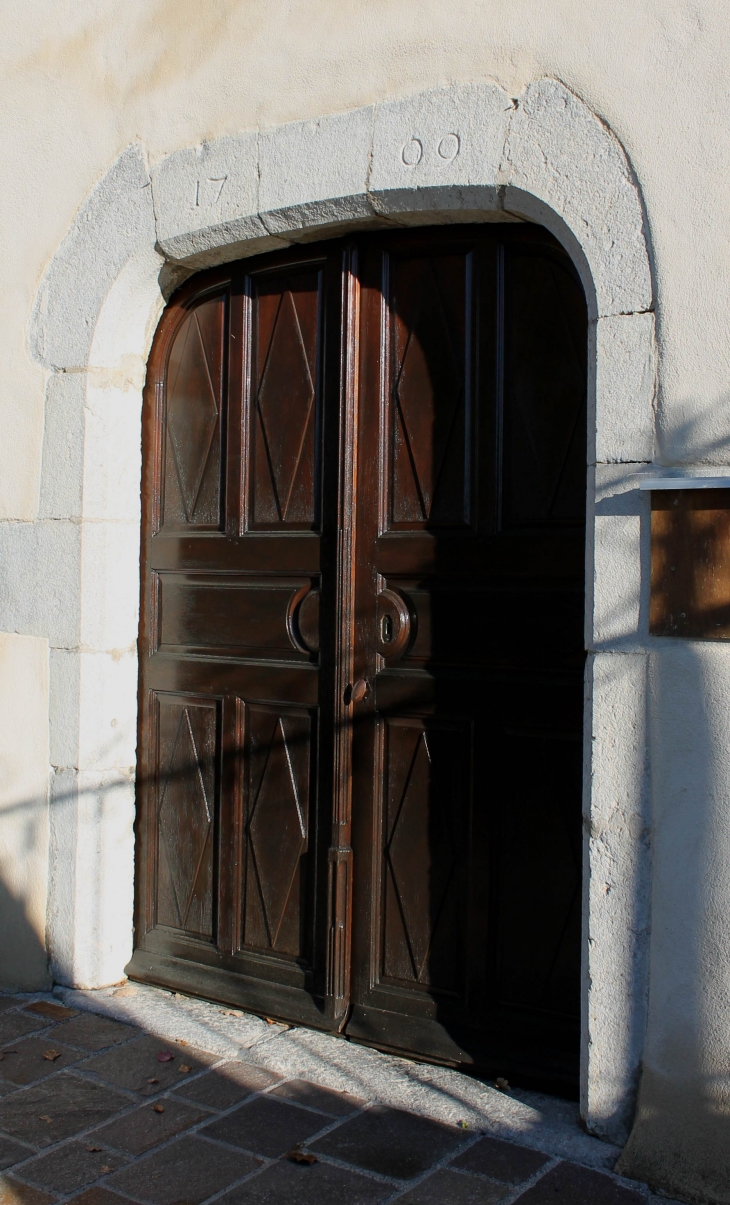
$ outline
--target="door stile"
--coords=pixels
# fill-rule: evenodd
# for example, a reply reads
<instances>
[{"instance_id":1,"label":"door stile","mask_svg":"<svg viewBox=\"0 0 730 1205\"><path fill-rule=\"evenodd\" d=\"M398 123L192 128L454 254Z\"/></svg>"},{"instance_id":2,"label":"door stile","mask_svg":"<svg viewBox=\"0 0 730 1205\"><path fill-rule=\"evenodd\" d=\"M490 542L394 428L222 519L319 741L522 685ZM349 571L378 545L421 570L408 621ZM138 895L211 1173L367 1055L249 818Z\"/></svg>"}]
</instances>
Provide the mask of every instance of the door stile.
<instances>
[{"instance_id":1,"label":"door stile","mask_svg":"<svg viewBox=\"0 0 730 1205\"><path fill-rule=\"evenodd\" d=\"M355 571L357 547L357 528L355 502L357 490L358 357L360 290L356 245L344 248L342 259L342 302L340 400L340 432L336 561L337 630L335 640L333 778L332 834L328 858L328 932L325 1012L332 1027L340 1031L346 1023L350 1005L351 936L352 928L352 859L351 836L352 808L352 687L355 671Z\"/></svg>"}]
</instances>

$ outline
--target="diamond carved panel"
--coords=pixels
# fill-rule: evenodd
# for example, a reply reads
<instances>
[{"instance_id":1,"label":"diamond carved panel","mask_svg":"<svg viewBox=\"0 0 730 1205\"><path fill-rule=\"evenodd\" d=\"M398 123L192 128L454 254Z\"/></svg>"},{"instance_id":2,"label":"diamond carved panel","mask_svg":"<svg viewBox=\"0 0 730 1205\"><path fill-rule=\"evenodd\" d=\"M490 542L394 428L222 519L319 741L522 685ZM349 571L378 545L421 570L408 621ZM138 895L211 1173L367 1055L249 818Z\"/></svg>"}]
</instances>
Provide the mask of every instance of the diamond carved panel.
<instances>
[{"instance_id":1,"label":"diamond carved panel","mask_svg":"<svg viewBox=\"0 0 730 1205\"><path fill-rule=\"evenodd\" d=\"M585 520L586 410L586 361L587 335L584 298L580 286L567 267L545 255L523 255L512 253L506 290L504 414L503 419L503 520L506 525Z\"/></svg>"},{"instance_id":2,"label":"diamond carved panel","mask_svg":"<svg viewBox=\"0 0 730 1205\"><path fill-rule=\"evenodd\" d=\"M248 748L247 860L243 926L244 945L297 956L302 952L301 915L302 866L307 848L308 829L310 720L308 716L275 714L261 708L247 707Z\"/></svg>"},{"instance_id":3,"label":"diamond carved panel","mask_svg":"<svg viewBox=\"0 0 730 1205\"><path fill-rule=\"evenodd\" d=\"M392 273L391 305L394 327L394 375L391 411L391 446L392 476L391 523L401 526L462 524L468 520L465 367L468 331L466 324L467 310L465 256L445 256L395 262Z\"/></svg>"},{"instance_id":4,"label":"diamond carved panel","mask_svg":"<svg viewBox=\"0 0 730 1205\"><path fill-rule=\"evenodd\" d=\"M463 743L450 732L428 731L416 722L391 722L388 726L388 827L385 855L386 866L384 972L387 977L446 987L453 986L456 965L454 945L455 908L458 894L459 830L463 772L454 765L453 749L464 753Z\"/></svg>"},{"instance_id":5,"label":"diamond carved panel","mask_svg":"<svg viewBox=\"0 0 730 1205\"><path fill-rule=\"evenodd\" d=\"M159 751L158 824L158 884L157 919L159 923L208 937L212 935L213 839L217 710L215 704L182 704L158 698Z\"/></svg>"},{"instance_id":6,"label":"diamond carved panel","mask_svg":"<svg viewBox=\"0 0 730 1205\"><path fill-rule=\"evenodd\" d=\"M221 429L223 342L225 301L221 296L203 302L191 310L177 331L169 353L166 377L166 417L167 447L165 481L164 517L166 525L218 525L220 521L221 475Z\"/></svg>"},{"instance_id":7,"label":"diamond carved panel","mask_svg":"<svg viewBox=\"0 0 730 1205\"><path fill-rule=\"evenodd\" d=\"M311 527L317 519L317 483L318 471L316 442L318 393L317 370L321 281L318 271L282 277L268 277L257 285L254 296L255 352L252 427L251 487L250 494L251 524L256 527Z\"/></svg>"}]
</instances>

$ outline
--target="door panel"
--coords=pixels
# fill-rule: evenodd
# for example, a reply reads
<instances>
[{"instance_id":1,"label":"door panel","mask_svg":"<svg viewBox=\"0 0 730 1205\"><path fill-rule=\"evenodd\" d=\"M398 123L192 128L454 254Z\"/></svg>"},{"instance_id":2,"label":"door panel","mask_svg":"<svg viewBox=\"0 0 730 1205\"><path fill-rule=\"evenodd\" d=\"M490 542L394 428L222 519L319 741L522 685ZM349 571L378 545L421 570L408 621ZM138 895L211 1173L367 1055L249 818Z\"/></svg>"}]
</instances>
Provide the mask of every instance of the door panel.
<instances>
[{"instance_id":1,"label":"door panel","mask_svg":"<svg viewBox=\"0 0 730 1205\"><path fill-rule=\"evenodd\" d=\"M510 224L370 234L242 262L192 278L169 305L154 344L145 403L137 937L129 973L382 1046L564 1090L576 1086L578 1050L586 382L586 305L574 268L555 240L539 227Z\"/></svg>"},{"instance_id":2,"label":"door panel","mask_svg":"<svg viewBox=\"0 0 730 1205\"><path fill-rule=\"evenodd\" d=\"M384 722L384 814L382 832L382 855L383 909L380 983L417 985L463 996L464 952L453 937L459 933L459 914L464 906L463 890L469 816L471 766L471 726L429 722L418 719L395 717Z\"/></svg>"},{"instance_id":3,"label":"door panel","mask_svg":"<svg viewBox=\"0 0 730 1205\"><path fill-rule=\"evenodd\" d=\"M554 241L536 229L455 230L371 238L362 260L359 458L369 468L359 479L357 609L362 637L360 671L373 687L354 709L353 849L356 872L350 1036L502 1074L528 1075L564 1089L577 1079L579 942L578 920L583 644L583 551L585 476L585 304L572 266ZM405 609L408 638L390 652L382 618L397 597Z\"/></svg>"},{"instance_id":4,"label":"door panel","mask_svg":"<svg viewBox=\"0 0 730 1205\"><path fill-rule=\"evenodd\" d=\"M166 444L164 462L163 525L169 527L219 528L221 518L224 386L227 303L227 292L214 293L190 309L179 326L171 343L166 375L165 420Z\"/></svg>"},{"instance_id":5,"label":"door panel","mask_svg":"<svg viewBox=\"0 0 730 1205\"><path fill-rule=\"evenodd\" d=\"M251 401L248 426L249 466L249 530L317 527L319 516L319 486L321 417L322 382L319 367L323 273L319 265L315 269L256 274L250 279L252 328Z\"/></svg>"},{"instance_id":6,"label":"door panel","mask_svg":"<svg viewBox=\"0 0 730 1205\"><path fill-rule=\"evenodd\" d=\"M244 759L245 789L245 835L246 857L241 935L241 948L272 952L312 964L312 951L306 921L308 862L313 739L315 727L309 714L250 705L245 708L244 726L247 732Z\"/></svg>"},{"instance_id":7,"label":"door panel","mask_svg":"<svg viewBox=\"0 0 730 1205\"><path fill-rule=\"evenodd\" d=\"M214 270L188 282L167 309L155 341L146 393L142 612L140 650L140 750L136 948L129 973L151 981L174 983L263 1011L325 1026L327 850L331 829L332 651L318 652L318 618L310 596L318 598L323 565L334 558L338 469L336 455L325 466L324 441L338 438L342 255L340 247L325 246ZM323 738L331 743L324 760L319 746ZM320 716L326 716L329 737L323 737Z\"/></svg>"},{"instance_id":8,"label":"door panel","mask_svg":"<svg viewBox=\"0 0 730 1205\"><path fill-rule=\"evenodd\" d=\"M157 694L155 700L157 747L157 842L156 915L157 923L210 941L213 935L214 887L217 868L214 864L215 832L219 798L216 770L216 756L220 733L219 708L216 701L168 696Z\"/></svg>"}]
</instances>

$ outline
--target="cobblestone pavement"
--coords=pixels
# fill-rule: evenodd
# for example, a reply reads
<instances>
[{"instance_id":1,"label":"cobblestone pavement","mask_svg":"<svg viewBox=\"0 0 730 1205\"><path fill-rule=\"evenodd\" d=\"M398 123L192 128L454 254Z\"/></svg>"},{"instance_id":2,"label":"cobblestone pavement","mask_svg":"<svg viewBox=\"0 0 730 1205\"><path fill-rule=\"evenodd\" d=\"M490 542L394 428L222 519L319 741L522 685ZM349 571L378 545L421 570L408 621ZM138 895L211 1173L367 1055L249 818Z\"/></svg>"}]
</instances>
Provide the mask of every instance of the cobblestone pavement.
<instances>
[{"instance_id":1,"label":"cobblestone pavement","mask_svg":"<svg viewBox=\"0 0 730 1205\"><path fill-rule=\"evenodd\" d=\"M510 1205L643 1205L658 1201L644 1186L620 1179L596 1166L606 1150L612 1162L616 1152L586 1137L575 1134L576 1147L588 1163L555 1156L564 1141L553 1127L540 1150L477 1129L475 1106L462 1108L471 1121L425 1116L417 1089L410 1095L411 1109L384 1103L382 1091L358 1095L301 1077L281 1053L284 1027L273 1025L267 1032L280 1043L243 1040L254 1024L268 1036L263 1020L198 1002L179 1012L179 1033L190 1032L190 1020L208 1010L210 1040L195 1045L187 1038L163 1036L170 1023L142 1028L103 1013L106 993L95 1012L66 1006L50 996L0 996L0 1205L47 1205L72 1201L76 1205L199 1205L212 1200L227 1205L366 1205L397 1200L405 1205ZM409 1061L367 1052L380 1077L402 1075ZM141 988L146 1006L164 1017L163 994ZM242 1018L232 1040L216 1017ZM432 1069L415 1084L443 1083ZM449 1117L458 1095L452 1071ZM353 1052L357 1049L339 1041L337 1051ZM517 1115L532 1106L516 1101Z\"/></svg>"}]
</instances>

